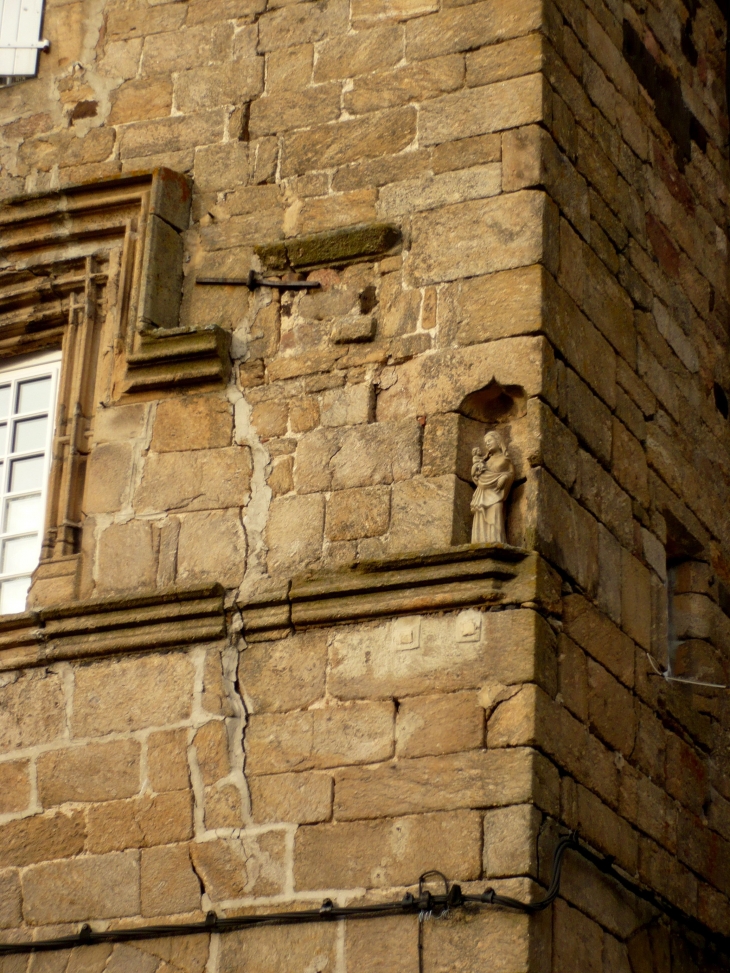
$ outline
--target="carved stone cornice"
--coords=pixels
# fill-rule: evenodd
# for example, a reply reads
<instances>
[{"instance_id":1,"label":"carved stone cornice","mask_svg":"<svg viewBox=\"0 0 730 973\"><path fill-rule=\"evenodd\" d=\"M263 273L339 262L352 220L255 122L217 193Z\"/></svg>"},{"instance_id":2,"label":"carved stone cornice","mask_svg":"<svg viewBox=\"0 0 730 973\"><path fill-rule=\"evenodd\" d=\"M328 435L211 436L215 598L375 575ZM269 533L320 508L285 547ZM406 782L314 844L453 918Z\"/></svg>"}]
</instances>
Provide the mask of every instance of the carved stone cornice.
<instances>
[{"instance_id":1,"label":"carved stone cornice","mask_svg":"<svg viewBox=\"0 0 730 973\"><path fill-rule=\"evenodd\" d=\"M88 658L133 652L161 650L220 639L226 635L223 587L217 584L183 589L166 589L143 595L129 595L74 603L0 619L0 671L41 666L64 660Z\"/></svg>"},{"instance_id":2,"label":"carved stone cornice","mask_svg":"<svg viewBox=\"0 0 730 973\"><path fill-rule=\"evenodd\" d=\"M243 620L245 638L251 642L280 638L293 629L337 624L402 614L435 612L473 606L491 607L530 604L552 614L560 611L561 582L559 577L540 555L504 545L487 547L463 546L363 563L336 570L315 572L289 581L278 582L267 579L251 585L238 603Z\"/></svg>"}]
</instances>

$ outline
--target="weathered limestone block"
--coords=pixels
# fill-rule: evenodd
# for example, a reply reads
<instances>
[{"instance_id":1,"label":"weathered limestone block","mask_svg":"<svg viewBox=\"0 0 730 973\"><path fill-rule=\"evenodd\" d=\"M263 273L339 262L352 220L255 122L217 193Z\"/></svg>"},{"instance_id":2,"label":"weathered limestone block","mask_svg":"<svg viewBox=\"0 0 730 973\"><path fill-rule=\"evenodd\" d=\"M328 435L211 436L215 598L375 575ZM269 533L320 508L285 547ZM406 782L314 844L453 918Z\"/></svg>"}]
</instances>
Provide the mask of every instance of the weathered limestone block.
<instances>
[{"instance_id":1,"label":"weathered limestone block","mask_svg":"<svg viewBox=\"0 0 730 973\"><path fill-rule=\"evenodd\" d=\"M477 639L462 640L459 628L459 615L455 613L441 616L427 615L415 618L418 636L406 648L400 650L396 634L397 621L336 628L331 640L327 687L330 694L342 699L388 699L432 694L436 688L443 693L479 687L490 680L509 685L536 680L550 690L555 684L554 635L540 615L530 610L483 612Z\"/></svg>"},{"instance_id":2,"label":"weathered limestone block","mask_svg":"<svg viewBox=\"0 0 730 973\"><path fill-rule=\"evenodd\" d=\"M24 916L30 923L49 923L72 922L137 915L140 909L139 868L139 852L130 851L99 856L84 856L66 861L54 861L31 866L22 873Z\"/></svg>"},{"instance_id":3,"label":"weathered limestone block","mask_svg":"<svg viewBox=\"0 0 730 973\"><path fill-rule=\"evenodd\" d=\"M3 870L0 874L0 929L10 929L20 925L22 918L22 912L21 887L18 873L14 870Z\"/></svg>"},{"instance_id":4,"label":"weathered limestone block","mask_svg":"<svg viewBox=\"0 0 730 973\"><path fill-rule=\"evenodd\" d=\"M98 854L138 847L149 847L191 839L193 831L193 818L192 797L189 791L179 790L153 796L145 795L131 800L111 801L91 805L88 810L88 851Z\"/></svg>"},{"instance_id":5,"label":"weathered limestone block","mask_svg":"<svg viewBox=\"0 0 730 973\"><path fill-rule=\"evenodd\" d=\"M250 973L273 973L280 968L281 956L286 956L291 967L305 970L312 967L324 970L334 968L337 961L338 932L335 923L318 924L298 926L247 929L221 937L221 950L218 963L221 973L236 973L243 963Z\"/></svg>"},{"instance_id":6,"label":"weathered limestone block","mask_svg":"<svg viewBox=\"0 0 730 973\"><path fill-rule=\"evenodd\" d=\"M391 529L388 541L389 553L414 552L434 546L445 548L455 544L469 543L471 518L469 506L473 491L471 486L454 475L437 477L417 477L394 484L392 498Z\"/></svg>"},{"instance_id":7,"label":"weathered limestone block","mask_svg":"<svg viewBox=\"0 0 730 973\"><path fill-rule=\"evenodd\" d=\"M564 599L564 629L565 633L612 673L625 685L631 688L634 684L635 651L631 639L624 634L604 615L593 607L586 599L579 595L571 595Z\"/></svg>"},{"instance_id":8,"label":"weathered limestone block","mask_svg":"<svg viewBox=\"0 0 730 973\"><path fill-rule=\"evenodd\" d=\"M76 670L71 729L74 736L100 735L111 732L123 732L173 723L190 718L194 684L194 668L186 653L169 653L98 662Z\"/></svg>"},{"instance_id":9,"label":"weathered limestone block","mask_svg":"<svg viewBox=\"0 0 730 973\"><path fill-rule=\"evenodd\" d=\"M300 824L312 824L328 820L331 816L333 793L333 782L330 775L315 772L301 771L300 772L250 777L249 784L253 820L258 823L283 822L292 822Z\"/></svg>"},{"instance_id":10,"label":"weathered limestone block","mask_svg":"<svg viewBox=\"0 0 730 973\"><path fill-rule=\"evenodd\" d=\"M266 531L267 544L270 552L268 562L271 573L290 575L302 570L317 560L321 554L325 513L323 496L312 494L307 496L285 497L272 501Z\"/></svg>"},{"instance_id":11,"label":"weathered limestone block","mask_svg":"<svg viewBox=\"0 0 730 973\"><path fill-rule=\"evenodd\" d=\"M462 880L477 878L480 872L481 814L473 811L462 811L454 813L427 814L375 821L327 823L297 830L294 854L295 866L294 879L297 890L359 887L374 888L414 884L423 870L433 867Z\"/></svg>"},{"instance_id":12,"label":"weathered limestone block","mask_svg":"<svg viewBox=\"0 0 730 973\"><path fill-rule=\"evenodd\" d=\"M484 388L493 381L503 386L518 385L530 396L541 395L551 402L555 401L555 369L552 351L544 338L538 336L513 338L492 342L473 348L438 351L431 355L419 357L394 368L395 381L378 395L377 420L403 420L407 417L457 411L467 394Z\"/></svg>"},{"instance_id":13,"label":"weathered limestone block","mask_svg":"<svg viewBox=\"0 0 730 973\"><path fill-rule=\"evenodd\" d=\"M393 753L394 706L392 702L355 702L301 712L255 715L250 718L246 734L247 770L249 774L258 775L295 770L322 769L345 764L366 763L388 759Z\"/></svg>"},{"instance_id":14,"label":"weathered limestone block","mask_svg":"<svg viewBox=\"0 0 730 973\"><path fill-rule=\"evenodd\" d=\"M528 33L541 28L543 15L540 4L532 0L516 6L508 0L499 0L499 2L474 3L469 10L460 7L448 8L433 16L422 18L407 25L407 53L409 58L430 58L443 53L491 45L498 41Z\"/></svg>"},{"instance_id":15,"label":"weathered limestone block","mask_svg":"<svg viewBox=\"0 0 730 973\"><path fill-rule=\"evenodd\" d=\"M83 506L86 513L109 513L117 511L128 502L133 470L133 456L131 443L117 442L96 446L90 453Z\"/></svg>"},{"instance_id":16,"label":"weathered limestone block","mask_svg":"<svg viewBox=\"0 0 730 973\"><path fill-rule=\"evenodd\" d=\"M157 573L157 559L155 550L151 523L132 520L122 524L113 524L104 530L99 540L98 557L98 587L107 592L154 586Z\"/></svg>"},{"instance_id":17,"label":"weathered limestone block","mask_svg":"<svg viewBox=\"0 0 730 973\"><path fill-rule=\"evenodd\" d=\"M356 78L351 82L352 88L344 93L344 105L350 113L356 115L406 104L417 99L423 101L458 89L463 85L465 73L463 59L460 55L447 55L401 66L391 70L378 72ZM477 159L478 162L491 160Z\"/></svg>"},{"instance_id":18,"label":"weathered limestone block","mask_svg":"<svg viewBox=\"0 0 730 973\"><path fill-rule=\"evenodd\" d=\"M141 868L140 885L141 911L143 916L157 916L194 911L200 907L201 888L191 864L188 848L184 845L169 845L145 850L141 853Z\"/></svg>"},{"instance_id":19,"label":"weathered limestone block","mask_svg":"<svg viewBox=\"0 0 730 973\"><path fill-rule=\"evenodd\" d=\"M189 847L192 862L208 896L214 901L240 898L251 895L276 895L283 892L286 873L285 831L271 830L253 836L242 833L239 838L219 839L192 843Z\"/></svg>"},{"instance_id":20,"label":"weathered limestone block","mask_svg":"<svg viewBox=\"0 0 730 973\"><path fill-rule=\"evenodd\" d=\"M65 696L61 674L46 670L30 670L21 675L14 674L4 678L0 691L0 749L5 752L42 743L49 743L63 734L65 725Z\"/></svg>"},{"instance_id":21,"label":"weathered limestone block","mask_svg":"<svg viewBox=\"0 0 730 973\"><path fill-rule=\"evenodd\" d=\"M29 805L31 793L30 789L29 762L24 760L0 763L0 814L16 812L25 810Z\"/></svg>"},{"instance_id":22,"label":"weathered limestone block","mask_svg":"<svg viewBox=\"0 0 730 973\"><path fill-rule=\"evenodd\" d=\"M327 636L323 629L316 629L297 633L283 640L248 646L241 654L238 669L238 681L248 707L252 713L279 712L305 708L324 696L327 659Z\"/></svg>"},{"instance_id":23,"label":"weathered limestone block","mask_svg":"<svg viewBox=\"0 0 730 973\"><path fill-rule=\"evenodd\" d=\"M150 734L147 743L147 776L154 791L161 792L183 790L189 786L189 771L187 757L187 730L162 731Z\"/></svg>"},{"instance_id":24,"label":"weathered limestone block","mask_svg":"<svg viewBox=\"0 0 730 973\"><path fill-rule=\"evenodd\" d=\"M135 498L135 506L140 513L196 510L223 507L245 506L249 499L252 464L250 451L247 447L233 446L222 449L198 449L192 452L176 452L150 453L147 458L141 484Z\"/></svg>"},{"instance_id":25,"label":"weathered limestone block","mask_svg":"<svg viewBox=\"0 0 730 973\"><path fill-rule=\"evenodd\" d=\"M521 804L516 806L487 810L484 819L484 841L483 858L484 876L490 878L517 875L528 875L537 876L537 843L541 822L540 812L532 804Z\"/></svg>"},{"instance_id":26,"label":"weathered limestone block","mask_svg":"<svg viewBox=\"0 0 730 973\"><path fill-rule=\"evenodd\" d=\"M247 554L247 539L241 520L241 512L237 506L232 508L190 513L182 515L177 558L177 579L181 582L215 581L229 587L235 587L242 579L245 571Z\"/></svg>"},{"instance_id":27,"label":"weathered limestone block","mask_svg":"<svg viewBox=\"0 0 730 973\"><path fill-rule=\"evenodd\" d=\"M541 262L553 270L554 256L554 242L558 234L557 211L554 203L543 193L532 189L487 199L452 204L414 217L412 223L412 246L407 263L407 275L417 286L491 273Z\"/></svg>"},{"instance_id":28,"label":"weathered limestone block","mask_svg":"<svg viewBox=\"0 0 730 973\"><path fill-rule=\"evenodd\" d=\"M396 754L400 757L416 757L463 751L481 748L484 743L484 712L475 692L458 692L444 695L416 696L404 699L399 706L396 723Z\"/></svg>"},{"instance_id":29,"label":"weathered limestone block","mask_svg":"<svg viewBox=\"0 0 730 973\"><path fill-rule=\"evenodd\" d=\"M386 533L389 527L391 502L390 489L386 486L377 486L334 492L328 501L325 525L325 536L330 540L337 541L380 536Z\"/></svg>"},{"instance_id":30,"label":"weathered limestone block","mask_svg":"<svg viewBox=\"0 0 730 973\"><path fill-rule=\"evenodd\" d=\"M223 397L215 396L186 396L164 399L157 404L150 448L154 452L161 453L179 450L203 450L220 449L231 445L232 429L232 414L230 405Z\"/></svg>"},{"instance_id":31,"label":"weathered limestone block","mask_svg":"<svg viewBox=\"0 0 730 973\"><path fill-rule=\"evenodd\" d=\"M497 807L526 802L533 802L551 814L559 801L557 771L547 759L533 750L521 746L502 750L481 751L384 763L377 767L345 768L335 772L335 818L343 821L474 807ZM433 787L434 779L439 781L439 787Z\"/></svg>"},{"instance_id":32,"label":"weathered limestone block","mask_svg":"<svg viewBox=\"0 0 730 973\"><path fill-rule=\"evenodd\" d=\"M16 866L21 867L38 862L78 855L84 848L86 837L86 830L83 811L73 810L41 815L36 815L8 822L0 827L1 842L0 847L0 867Z\"/></svg>"},{"instance_id":33,"label":"weathered limestone block","mask_svg":"<svg viewBox=\"0 0 730 973\"><path fill-rule=\"evenodd\" d=\"M137 740L121 740L108 743L89 744L75 748L52 751L40 756L38 760L38 791L41 804L48 807L70 801L102 801L134 796L141 789L140 766L141 746Z\"/></svg>"},{"instance_id":34,"label":"weathered limestone block","mask_svg":"<svg viewBox=\"0 0 730 973\"><path fill-rule=\"evenodd\" d=\"M202 778L204 784L211 785L229 773L230 769L228 736L226 726L223 721L212 721L203 725L196 733L193 741Z\"/></svg>"}]
</instances>

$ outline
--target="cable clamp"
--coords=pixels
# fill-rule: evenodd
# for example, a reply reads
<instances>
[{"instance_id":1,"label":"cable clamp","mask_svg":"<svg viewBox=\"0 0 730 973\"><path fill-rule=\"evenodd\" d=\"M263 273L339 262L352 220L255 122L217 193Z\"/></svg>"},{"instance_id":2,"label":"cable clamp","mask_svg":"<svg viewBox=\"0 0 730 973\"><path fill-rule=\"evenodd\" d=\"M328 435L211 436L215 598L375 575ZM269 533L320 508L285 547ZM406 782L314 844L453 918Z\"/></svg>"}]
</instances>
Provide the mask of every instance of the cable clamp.
<instances>
[{"instance_id":1,"label":"cable clamp","mask_svg":"<svg viewBox=\"0 0 730 973\"><path fill-rule=\"evenodd\" d=\"M488 904L493 904L496 894L494 888L488 887L481 895L481 901Z\"/></svg>"},{"instance_id":2,"label":"cable clamp","mask_svg":"<svg viewBox=\"0 0 730 973\"><path fill-rule=\"evenodd\" d=\"M91 939L92 932L92 928L88 923L84 923L80 928L78 934L78 938L81 942L85 942Z\"/></svg>"},{"instance_id":3,"label":"cable clamp","mask_svg":"<svg viewBox=\"0 0 730 973\"><path fill-rule=\"evenodd\" d=\"M218 917L215 911L207 911L205 919L205 926L213 928L213 927L217 926L218 921Z\"/></svg>"},{"instance_id":4,"label":"cable clamp","mask_svg":"<svg viewBox=\"0 0 730 973\"><path fill-rule=\"evenodd\" d=\"M415 898L411 892L406 892L403 897L401 901L401 905L405 907L413 906L416 902Z\"/></svg>"},{"instance_id":5,"label":"cable clamp","mask_svg":"<svg viewBox=\"0 0 730 973\"><path fill-rule=\"evenodd\" d=\"M334 904L331 899L327 898L323 902L319 910L319 914L325 915L333 912L334 908Z\"/></svg>"},{"instance_id":6,"label":"cable clamp","mask_svg":"<svg viewBox=\"0 0 730 973\"><path fill-rule=\"evenodd\" d=\"M446 912L451 908L458 908L464 904L464 898L461 886L457 884L453 884L449 890L446 901Z\"/></svg>"}]
</instances>

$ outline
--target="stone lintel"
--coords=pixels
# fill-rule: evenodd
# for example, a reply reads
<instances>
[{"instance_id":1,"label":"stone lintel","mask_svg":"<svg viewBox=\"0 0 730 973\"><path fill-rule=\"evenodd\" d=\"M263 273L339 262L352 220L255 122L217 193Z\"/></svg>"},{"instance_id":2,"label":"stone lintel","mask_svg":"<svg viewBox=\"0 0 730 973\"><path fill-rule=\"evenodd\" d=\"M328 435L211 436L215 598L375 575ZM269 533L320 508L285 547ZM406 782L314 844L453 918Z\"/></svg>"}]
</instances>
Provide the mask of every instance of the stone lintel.
<instances>
[{"instance_id":1,"label":"stone lintel","mask_svg":"<svg viewBox=\"0 0 730 973\"><path fill-rule=\"evenodd\" d=\"M272 271L282 271L288 268L301 270L346 264L380 257L400 251L402 240L401 231L397 226L387 223L376 223L338 229L256 247L255 251L265 269Z\"/></svg>"},{"instance_id":2,"label":"stone lintel","mask_svg":"<svg viewBox=\"0 0 730 973\"><path fill-rule=\"evenodd\" d=\"M288 589L268 590L238 599L244 623L244 635L248 641L263 641L282 637L288 630L403 614L445 611L472 606L491 607L529 603L548 612L560 612L560 579L540 555L504 545L481 547L464 545L446 550L363 563L347 568L314 573L294 579Z\"/></svg>"},{"instance_id":3,"label":"stone lintel","mask_svg":"<svg viewBox=\"0 0 730 973\"><path fill-rule=\"evenodd\" d=\"M44 665L56 661L138 651L147 651L219 639L225 635L224 590L219 584L183 589L163 589L147 595L130 595L72 603L7 617L0 622L0 671Z\"/></svg>"}]
</instances>

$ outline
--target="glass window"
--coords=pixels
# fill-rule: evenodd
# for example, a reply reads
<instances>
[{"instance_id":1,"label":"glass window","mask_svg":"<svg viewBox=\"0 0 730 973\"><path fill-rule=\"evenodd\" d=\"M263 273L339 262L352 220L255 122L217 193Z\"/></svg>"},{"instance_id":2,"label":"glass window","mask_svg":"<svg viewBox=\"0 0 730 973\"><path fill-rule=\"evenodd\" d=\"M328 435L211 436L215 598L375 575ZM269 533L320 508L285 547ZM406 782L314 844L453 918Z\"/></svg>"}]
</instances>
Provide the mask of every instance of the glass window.
<instances>
[{"instance_id":1,"label":"glass window","mask_svg":"<svg viewBox=\"0 0 730 973\"><path fill-rule=\"evenodd\" d=\"M24 611L31 575L39 560L44 522L60 364L60 353L52 353L0 368L0 541L0 615Z\"/></svg>"}]
</instances>

